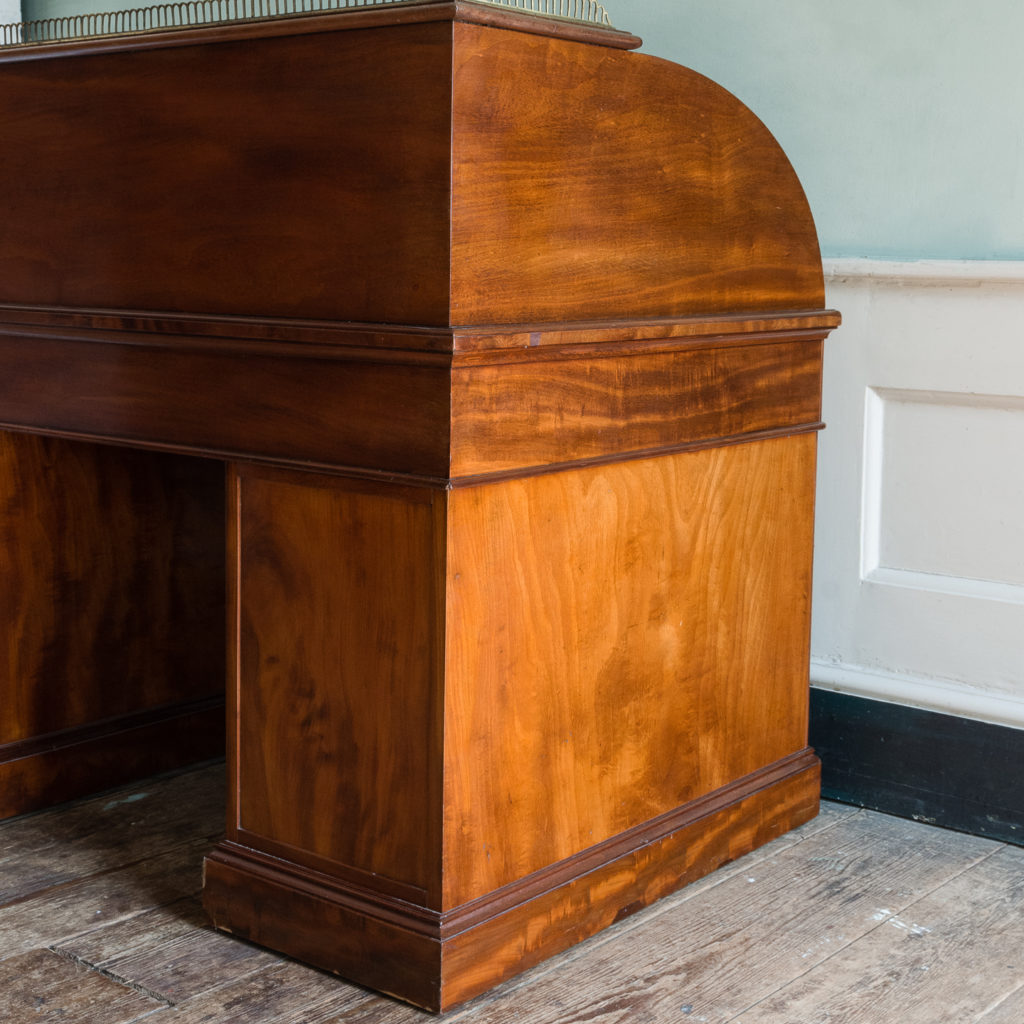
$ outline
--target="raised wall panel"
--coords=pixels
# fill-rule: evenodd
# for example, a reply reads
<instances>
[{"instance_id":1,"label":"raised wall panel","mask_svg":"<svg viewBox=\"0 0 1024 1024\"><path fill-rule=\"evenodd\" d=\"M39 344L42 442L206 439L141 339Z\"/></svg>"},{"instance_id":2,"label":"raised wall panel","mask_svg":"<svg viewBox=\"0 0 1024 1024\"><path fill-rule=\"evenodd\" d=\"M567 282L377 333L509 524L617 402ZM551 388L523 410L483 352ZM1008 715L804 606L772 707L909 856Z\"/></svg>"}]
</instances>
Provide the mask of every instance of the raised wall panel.
<instances>
[{"instance_id":1,"label":"raised wall panel","mask_svg":"<svg viewBox=\"0 0 1024 1024\"><path fill-rule=\"evenodd\" d=\"M928 587L929 581L920 577L933 574L942 577L933 585L948 588L958 584L975 596L1009 595L1011 588L1019 588L1018 600L1024 600L1024 534L1016 511L1024 509L1024 475L1005 464L1005 452L1024 452L1024 397L879 388L868 390L865 431L865 504L864 527L865 571L866 577L893 581L896 573L905 574L905 584Z\"/></svg>"},{"instance_id":2,"label":"raised wall panel","mask_svg":"<svg viewBox=\"0 0 1024 1024\"><path fill-rule=\"evenodd\" d=\"M846 692L1013 726L1024 726L1024 681L1021 676L1024 605L1024 364L1020 357L1024 316L1024 277L1019 264L953 263L890 264L871 261L837 261L828 280L829 300L844 309L843 342L829 349L825 359L821 472L818 480L811 680Z\"/></svg>"}]
</instances>

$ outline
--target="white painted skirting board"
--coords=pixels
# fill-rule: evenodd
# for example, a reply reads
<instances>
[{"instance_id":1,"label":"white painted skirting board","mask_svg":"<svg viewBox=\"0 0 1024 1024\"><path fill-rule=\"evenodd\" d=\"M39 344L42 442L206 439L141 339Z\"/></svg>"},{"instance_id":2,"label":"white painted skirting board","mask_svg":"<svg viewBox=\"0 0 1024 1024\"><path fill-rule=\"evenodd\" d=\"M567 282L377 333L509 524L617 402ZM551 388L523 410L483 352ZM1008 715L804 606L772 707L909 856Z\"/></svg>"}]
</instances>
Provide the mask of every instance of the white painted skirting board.
<instances>
[{"instance_id":1,"label":"white painted skirting board","mask_svg":"<svg viewBox=\"0 0 1024 1024\"><path fill-rule=\"evenodd\" d=\"M811 679L822 688L1024 729L1024 261L890 261L834 257L824 261L827 303L843 313L843 326L827 341L817 507Z\"/></svg>"},{"instance_id":2,"label":"white painted skirting board","mask_svg":"<svg viewBox=\"0 0 1024 1024\"><path fill-rule=\"evenodd\" d=\"M872 670L859 666L830 663L812 658L810 672L811 686L875 700L949 714L995 724L1024 728L1024 701L982 693L970 687L936 679Z\"/></svg>"}]
</instances>

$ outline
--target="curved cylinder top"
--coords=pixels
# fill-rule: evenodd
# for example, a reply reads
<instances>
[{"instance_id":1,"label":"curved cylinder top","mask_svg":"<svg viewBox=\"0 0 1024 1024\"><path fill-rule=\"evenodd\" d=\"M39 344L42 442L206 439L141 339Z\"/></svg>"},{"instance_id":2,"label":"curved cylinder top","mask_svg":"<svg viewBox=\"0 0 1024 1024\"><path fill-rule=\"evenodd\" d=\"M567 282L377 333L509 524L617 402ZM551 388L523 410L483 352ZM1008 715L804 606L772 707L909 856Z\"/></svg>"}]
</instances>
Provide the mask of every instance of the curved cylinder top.
<instances>
[{"instance_id":1,"label":"curved cylinder top","mask_svg":"<svg viewBox=\"0 0 1024 1024\"><path fill-rule=\"evenodd\" d=\"M640 42L626 33L459 0L436 0L369 10L10 49L0 52L0 106L17 111L0 150L0 305L439 326L572 322L819 309L823 303L821 265L813 221L800 184L782 150L761 122L731 94L693 71L627 50Z\"/></svg>"}]
</instances>

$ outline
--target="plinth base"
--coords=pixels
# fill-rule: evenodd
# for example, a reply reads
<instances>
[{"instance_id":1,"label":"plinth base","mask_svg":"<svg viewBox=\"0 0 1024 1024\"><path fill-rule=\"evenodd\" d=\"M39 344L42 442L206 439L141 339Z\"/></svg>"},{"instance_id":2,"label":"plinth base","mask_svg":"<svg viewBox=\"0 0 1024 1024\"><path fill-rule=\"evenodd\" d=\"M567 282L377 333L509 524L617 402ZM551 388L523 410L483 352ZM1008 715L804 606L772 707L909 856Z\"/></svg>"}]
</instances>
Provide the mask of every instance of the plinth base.
<instances>
[{"instance_id":1,"label":"plinth base","mask_svg":"<svg viewBox=\"0 0 1024 1024\"><path fill-rule=\"evenodd\" d=\"M451 911L439 913L367 890L227 841L205 860L204 903L217 927L433 1011L449 1009L565 949L814 817L818 811L819 761L808 749L709 795Z\"/></svg>"}]
</instances>

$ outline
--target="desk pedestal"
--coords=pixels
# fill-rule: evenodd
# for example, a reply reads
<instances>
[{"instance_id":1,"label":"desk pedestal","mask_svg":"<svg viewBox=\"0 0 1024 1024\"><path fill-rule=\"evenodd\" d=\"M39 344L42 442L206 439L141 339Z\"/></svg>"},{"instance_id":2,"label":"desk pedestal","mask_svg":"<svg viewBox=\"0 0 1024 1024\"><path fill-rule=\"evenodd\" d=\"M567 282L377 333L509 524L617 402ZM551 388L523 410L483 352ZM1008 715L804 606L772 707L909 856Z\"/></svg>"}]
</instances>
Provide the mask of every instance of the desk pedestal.
<instances>
[{"instance_id":1,"label":"desk pedestal","mask_svg":"<svg viewBox=\"0 0 1024 1024\"><path fill-rule=\"evenodd\" d=\"M82 317L0 336L4 407L20 433L3 434L6 680L0 769L7 814L210 755L219 679L227 678L229 794L226 837L206 861L205 904L218 927L435 1010L456 1005L809 818L817 809L818 762L806 746L813 495L822 341L835 315L817 312L496 331L330 329L327 341L209 338L223 324L161 323L147 336ZM39 397L39 362L67 376L60 404Z\"/></svg>"},{"instance_id":2,"label":"desk pedestal","mask_svg":"<svg viewBox=\"0 0 1024 1024\"><path fill-rule=\"evenodd\" d=\"M386 483L241 465L231 468L228 494L231 597L229 688L231 798L226 839L206 861L205 904L219 927L437 1011L471 997L815 815L818 801L818 760L805 748L807 636L815 435L803 434L443 488Z\"/></svg>"}]
</instances>

